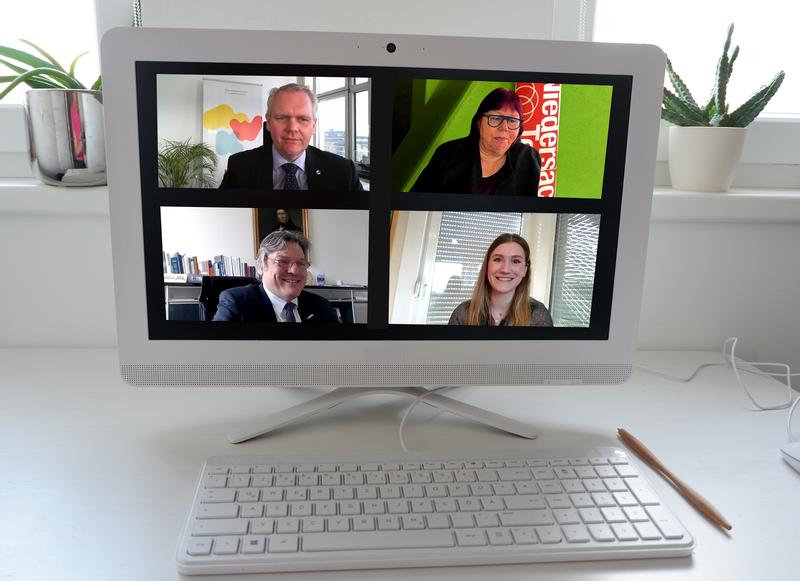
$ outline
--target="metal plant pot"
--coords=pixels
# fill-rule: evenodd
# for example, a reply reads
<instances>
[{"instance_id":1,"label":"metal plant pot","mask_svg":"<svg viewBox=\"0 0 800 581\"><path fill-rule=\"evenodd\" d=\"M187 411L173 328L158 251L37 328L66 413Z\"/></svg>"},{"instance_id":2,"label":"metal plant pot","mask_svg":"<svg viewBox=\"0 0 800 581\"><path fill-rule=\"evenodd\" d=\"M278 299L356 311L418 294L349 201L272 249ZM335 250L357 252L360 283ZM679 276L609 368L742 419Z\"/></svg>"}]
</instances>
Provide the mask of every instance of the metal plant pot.
<instances>
[{"instance_id":1,"label":"metal plant pot","mask_svg":"<svg viewBox=\"0 0 800 581\"><path fill-rule=\"evenodd\" d=\"M93 186L106 184L106 164L102 93L98 91L70 89L36 89L26 92L26 113L30 142L31 163L35 175L46 184L65 186Z\"/></svg>"}]
</instances>

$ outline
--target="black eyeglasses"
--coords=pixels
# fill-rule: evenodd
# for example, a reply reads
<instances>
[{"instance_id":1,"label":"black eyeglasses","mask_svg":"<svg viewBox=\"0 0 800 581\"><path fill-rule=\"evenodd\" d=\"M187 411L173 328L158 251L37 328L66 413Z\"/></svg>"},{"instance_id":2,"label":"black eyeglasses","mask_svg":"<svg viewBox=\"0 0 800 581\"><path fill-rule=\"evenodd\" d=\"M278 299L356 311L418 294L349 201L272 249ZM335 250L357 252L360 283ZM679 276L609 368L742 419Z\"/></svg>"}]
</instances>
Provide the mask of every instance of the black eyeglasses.
<instances>
[{"instance_id":1,"label":"black eyeglasses","mask_svg":"<svg viewBox=\"0 0 800 581\"><path fill-rule=\"evenodd\" d=\"M503 121L505 121L509 130L514 130L518 129L521 123L521 119L514 117L507 116L501 115L493 115L485 114L481 116L488 118L486 119L490 127L499 127Z\"/></svg>"}]
</instances>

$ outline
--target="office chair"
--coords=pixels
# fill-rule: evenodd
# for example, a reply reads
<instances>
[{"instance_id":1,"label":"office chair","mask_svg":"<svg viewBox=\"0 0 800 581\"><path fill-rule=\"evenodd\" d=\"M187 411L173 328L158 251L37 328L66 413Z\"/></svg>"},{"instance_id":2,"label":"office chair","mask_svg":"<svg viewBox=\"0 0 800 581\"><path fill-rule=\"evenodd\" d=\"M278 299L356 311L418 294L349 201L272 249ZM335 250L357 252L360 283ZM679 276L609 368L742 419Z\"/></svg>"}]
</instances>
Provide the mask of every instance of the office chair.
<instances>
[{"instance_id":1,"label":"office chair","mask_svg":"<svg viewBox=\"0 0 800 581\"><path fill-rule=\"evenodd\" d=\"M201 320L208 321L212 321L218 307L220 293L230 288L245 286L259 281L250 277L218 276L203 276L201 283L201 292L198 300L200 304Z\"/></svg>"}]
</instances>

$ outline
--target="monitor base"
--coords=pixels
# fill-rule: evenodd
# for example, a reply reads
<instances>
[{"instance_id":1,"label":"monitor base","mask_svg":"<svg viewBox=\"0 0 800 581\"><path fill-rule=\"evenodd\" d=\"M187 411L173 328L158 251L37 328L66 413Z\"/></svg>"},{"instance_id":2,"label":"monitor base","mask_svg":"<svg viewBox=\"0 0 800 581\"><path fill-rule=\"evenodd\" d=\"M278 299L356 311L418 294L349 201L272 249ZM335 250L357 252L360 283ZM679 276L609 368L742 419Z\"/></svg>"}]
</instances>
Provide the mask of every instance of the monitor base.
<instances>
[{"instance_id":1,"label":"monitor base","mask_svg":"<svg viewBox=\"0 0 800 581\"><path fill-rule=\"evenodd\" d=\"M432 406L524 438L533 439L537 437L535 429L527 424L459 401L439 394L422 387L368 388L340 387L310 400L252 422L232 428L226 434L229 441L235 444L266 434L294 422L314 415L324 410L332 408L346 401L357 397L375 394L397 394L416 398L424 395L422 402Z\"/></svg>"}]
</instances>

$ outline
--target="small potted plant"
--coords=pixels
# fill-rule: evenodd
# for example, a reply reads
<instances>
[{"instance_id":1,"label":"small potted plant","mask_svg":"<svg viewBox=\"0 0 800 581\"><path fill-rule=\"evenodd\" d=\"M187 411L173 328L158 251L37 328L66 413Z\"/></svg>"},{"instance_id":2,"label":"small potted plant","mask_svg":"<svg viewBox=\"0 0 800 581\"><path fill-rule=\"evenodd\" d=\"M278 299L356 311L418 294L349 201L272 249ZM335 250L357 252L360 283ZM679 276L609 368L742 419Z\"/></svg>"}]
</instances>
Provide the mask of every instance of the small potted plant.
<instances>
[{"instance_id":1,"label":"small potted plant","mask_svg":"<svg viewBox=\"0 0 800 581\"><path fill-rule=\"evenodd\" d=\"M0 85L6 84L0 92L0 100L22 83L30 88L25 97L25 108L30 141L32 167L37 176L45 183L55 185L74 185L79 186L102 185L106 183L105 143L103 121L103 109L100 77L88 88L75 77L75 66L84 53L75 57L67 69L46 51L30 41L22 40L39 54L0 45L0 62L14 74L0 77Z\"/></svg>"},{"instance_id":2,"label":"small potted plant","mask_svg":"<svg viewBox=\"0 0 800 581\"><path fill-rule=\"evenodd\" d=\"M159 184L164 187L183 188L191 187L206 188L212 188L216 185L213 175L216 170L217 162L217 156L213 149L206 143L197 143L192 145L188 139L184 141L163 140L158 155L158 168Z\"/></svg>"},{"instance_id":3,"label":"small potted plant","mask_svg":"<svg viewBox=\"0 0 800 581\"><path fill-rule=\"evenodd\" d=\"M780 87L785 75L784 70L777 73L768 85L764 86L739 107L731 111L727 102L727 89L734 63L739 53L738 45L729 53L734 25L730 24L722 53L718 62L715 81L711 96L706 104L702 106L697 103L686 85L667 58L667 73L675 92L664 87L662 118L671 123L669 138L669 169L673 188L685 190L723 192L729 189L742 152L747 127L761 112Z\"/></svg>"}]
</instances>

